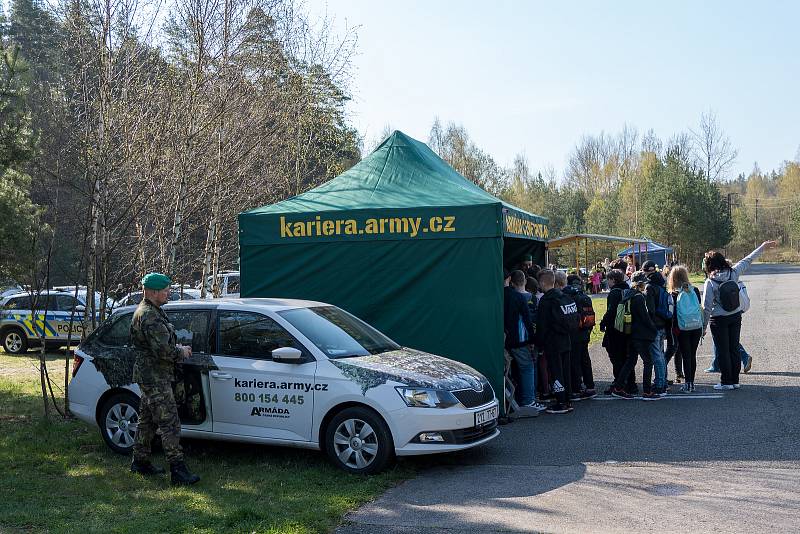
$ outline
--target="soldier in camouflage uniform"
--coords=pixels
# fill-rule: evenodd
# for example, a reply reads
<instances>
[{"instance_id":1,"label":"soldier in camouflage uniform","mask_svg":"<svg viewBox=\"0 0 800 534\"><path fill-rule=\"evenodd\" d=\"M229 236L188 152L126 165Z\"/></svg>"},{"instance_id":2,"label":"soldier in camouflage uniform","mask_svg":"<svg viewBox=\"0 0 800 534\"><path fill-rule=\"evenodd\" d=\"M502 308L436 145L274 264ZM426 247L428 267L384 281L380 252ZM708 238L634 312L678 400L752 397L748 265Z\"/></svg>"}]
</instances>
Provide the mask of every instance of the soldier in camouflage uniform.
<instances>
[{"instance_id":1,"label":"soldier in camouflage uniform","mask_svg":"<svg viewBox=\"0 0 800 534\"><path fill-rule=\"evenodd\" d=\"M164 473L162 468L154 466L150 461L151 443L158 428L165 454L170 466L172 484L192 484L199 481L199 477L191 473L186 466L180 443L180 424L172 386L175 364L191 355L191 348L177 345L174 328L161 308L168 300L171 280L161 273L150 273L143 278L144 296L133 316L130 329L132 343L136 352L136 360L133 371L133 379L139 386L142 393L139 408L139 418L130 471L148 475Z\"/></svg>"}]
</instances>

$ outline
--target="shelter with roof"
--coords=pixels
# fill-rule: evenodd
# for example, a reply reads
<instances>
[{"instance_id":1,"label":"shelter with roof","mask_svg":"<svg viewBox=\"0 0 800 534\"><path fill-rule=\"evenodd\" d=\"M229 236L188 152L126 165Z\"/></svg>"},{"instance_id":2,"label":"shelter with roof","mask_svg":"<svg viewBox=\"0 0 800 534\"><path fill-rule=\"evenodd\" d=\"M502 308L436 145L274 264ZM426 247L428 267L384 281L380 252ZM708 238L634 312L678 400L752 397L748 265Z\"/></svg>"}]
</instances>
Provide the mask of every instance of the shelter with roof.
<instances>
[{"instance_id":1,"label":"shelter with roof","mask_svg":"<svg viewBox=\"0 0 800 534\"><path fill-rule=\"evenodd\" d=\"M652 260L658 265L662 267L669 262L669 257L673 252L673 248L668 246L663 245L653 241L647 241L639 246L631 246L618 253L618 257L622 258L630 254L634 254L635 259L640 264L648 260Z\"/></svg>"},{"instance_id":2,"label":"shelter with roof","mask_svg":"<svg viewBox=\"0 0 800 534\"><path fill-rule=\"evenodd\" d=\"M592 243L621 243L630 245L625 251L636 251L637 256L646 250L647 240L643 239L605 235L593 234L573 234L549 240L547 244L547 251L560 248L573 248L575 252L576 271L582 267L579 263L581 251L583 252L586 263L585 268L587 272L591 270L589 244ZM620 253L619 258L630 253L630 252Z\"/></svg>"},{"instance_id":3,"label":"shelter with roof","mask_svg":"<svg viewBox=\"0 0 800 534\"><path fill-rule=\"evenodd\" d=\"M286 297L330 302L366 320L401 344L461 361L475 367L489 378L499 398L503 398L503 267L513 267L528 253L540 264L544 263L549 220L520 209L493 196L459 174L423 143L396 131L371 154L349 170L317 188L278 203L239 214L241 293L244 297Z\"/></svg>"}]
</instances>

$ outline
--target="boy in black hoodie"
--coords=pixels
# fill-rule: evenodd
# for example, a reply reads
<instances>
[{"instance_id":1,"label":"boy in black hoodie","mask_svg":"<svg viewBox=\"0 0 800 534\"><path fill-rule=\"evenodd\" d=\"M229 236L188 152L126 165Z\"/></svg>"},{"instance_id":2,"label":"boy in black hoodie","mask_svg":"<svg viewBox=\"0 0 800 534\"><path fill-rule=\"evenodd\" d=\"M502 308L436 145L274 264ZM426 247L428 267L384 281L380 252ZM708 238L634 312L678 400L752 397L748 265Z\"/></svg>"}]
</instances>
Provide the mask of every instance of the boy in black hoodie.
<instances>
[{"instance_id":1,"label":"boy in black hoodie","mask_svg":"<svg viewBox=\"0 0 800 534\"><path fill-rule=\"evenodd\" d=\"M571 369L571 400L576 401L592 398L596 396L592 366L588 348L592 331L594 326L594 314L592 298L584 293L580 276L571 274L567 279L567 283L562 292L573 300L577 307L581 323L579 329L574 336L571 336L571 349L570 353Z\"/></svg>"},{"instance_id":2,"label":"boy in black hoodie","mask_svg":"<svg viewBox=\"0 0 800 534\"><path fill-rule=\"evenodd\" d=\"M604 334L602 345L606 350L612 365L614 380L624 384L625 391L632 395L638 394L635 377L635 369L632 368L627 377L621 377L620 373L626 361L630 336L616 330L614 326L618 304L622 301L624 292L631 289L625 279L625 271L614 268L608 274L608 279L610 290L607 300L607 309L600 323L600 329ZM612 392L612 387L609 387L604 393L609 396Z\"/></svg>"},{"instance_id":3,"label":"boy in black hoodie","mask_svg":"<svg viewBox=\"0 0 800 534\"><path fill-rule=\"evenodd\" d=\"M549 270L544 270L539 273L539 285L544 294L539 303L534 341L536 345L543 349L550 367L552 386L552 390L556 397L556 403L547 408L547 413L562 414L567 413L572 410L569 399L571 391L570 366L571 335L577 334L578 320L578 310L574 302L555 287L555 274Z\"/></svg>"},{"instance_id":4,"label":"boy in black hoodie","mask_svg":"<svg viewBox=\"0 0 800 534\"><path fill-rule=\"evenodd\" d=\"M624 390L624 380L635 367L637 361L640 356L644 364L643 381L643 392L642 399L647 401L658 400L659 396L652 392L652 380L653 362L651 354L651 345L656 338L657 330L648 312L644 293L647 279L644 273L639 272L634 275L633 279L634 289L625 290L620 303L625 304L629 302L631 318L631 333L626 360L612 386L612 395L619 398L632 399L632 395Z\"/></svg>"},{"instance_id":5,"label":"boy in black hoodie","mask_svg":"<svg viewBox=\"0 0 800 534\"><path fill-rule=\"evenodd\" d=\"M655 371L654 392L660 395L666 395L667 388L666 373L666 360L664 350L664 342L668 328L671 328L674 306L672 298L666 291L666 282L663 276L656 268L656 263L648 259L641 267L646 276L646 286L645 293L648 312L652 321L656 328L656 336L651 344L650 351ZM667 304L659 309L659 303L663 298Z\"/></svg>"}]
</instances>

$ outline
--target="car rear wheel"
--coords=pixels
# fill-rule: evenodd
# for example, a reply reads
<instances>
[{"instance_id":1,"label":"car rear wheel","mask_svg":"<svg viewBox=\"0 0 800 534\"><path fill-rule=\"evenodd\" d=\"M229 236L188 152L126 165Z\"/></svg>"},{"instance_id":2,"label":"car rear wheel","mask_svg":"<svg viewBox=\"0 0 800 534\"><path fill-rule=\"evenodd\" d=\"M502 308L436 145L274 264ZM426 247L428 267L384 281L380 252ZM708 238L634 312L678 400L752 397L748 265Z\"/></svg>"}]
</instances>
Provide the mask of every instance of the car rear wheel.
<instances>
[{"instance_id":1,"label":"car rear wheel","mask_svg":"<svg viewBox=\"0 0 800 534\"><path fill-rule=\"evenodd\" d=\"M128 454L132 453L134 441L139 419L138 414L139 400L133 393L122 392L113 395L107 399L102 408L98 420L102 436L107 445L115 452L121 454Z\"/></svg>"},{"instance_id":2,"label":"car rear wheel","mask_svg":"<svg viewBox=\"0 0 800 534\"><path fill-rule=\"evenodd\" d=\"M340 468L351 473L360 474L372 474L380 472L390 465L394 459L394 446L390 431L383 419L376 413L370 409L359 407L351 407L340 412L331 420L326 430L325 449L331 461Z\"/></svg>"},{"instance_id":3,"label":"car rear wheel","mask_svg":"<svg viewBox=\"0 0 800 534\"><path fill-rule=\"evenodd\" d=\"M4 350L9 353L18 354L25 353L28 348L28 344L27 337L21 329L17 328L9 328L3 333L2 340Z\"/></svg>"}]
</instances>

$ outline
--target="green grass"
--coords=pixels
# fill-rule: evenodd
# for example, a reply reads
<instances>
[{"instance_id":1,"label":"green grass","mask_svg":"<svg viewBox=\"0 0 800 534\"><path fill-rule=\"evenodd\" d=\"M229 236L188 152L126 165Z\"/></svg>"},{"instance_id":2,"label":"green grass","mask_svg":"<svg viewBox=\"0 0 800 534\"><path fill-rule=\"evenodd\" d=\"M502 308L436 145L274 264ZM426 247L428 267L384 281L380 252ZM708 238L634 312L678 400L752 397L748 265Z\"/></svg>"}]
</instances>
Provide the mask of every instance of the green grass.
<instances>
[{"instance_id":1,"label":"green grass","mask_svg":"<svg viewBox=\"0 0 800 534\"><path fill-rule=\"evenodd\" d=\"M595 344L601 342L604 335L600 330L599 324L607 309L607 294L603 294L602 296L592 299L592 305L595 312L596 321L596 325L591 334L590 341L590 346Z\"/></svg>"},{"instance_id":2,"label":"green grass","mask_svg":"<svg viewBox=\"0 0 800 534\"><path fill-rule=\"evenodd\" d=\"M703 284L705 280L705 275L702 273L694 273L689 276L691 284L701 289Z\"/></svg>"},{"instance_id":3,"label":"green grass","mask_svg":"<svg viewBox=\"0 0 800 534\"><path fill-rule=\"evenodd\" d=\"M184 441L188 466L202 477L201 483L188 488L171 488L167 476L145 478L128 472L130 459L113 453L104 444L98 430L78 421L45 420L42 414L41 392L32 356L13 356L0 352L0 489L0 532L192 532L283 532L294 533L327 532L337 525L345 514L413 474L413 466L403 465L378 476L366 477L349 475L328 464L319 452L264 446L206 441ZM63 383L63 358L51 364L52 371L61 368L60 379ZM155 463L165 464L162 454L154 456Z\"/></svg>"}]
</instances>

